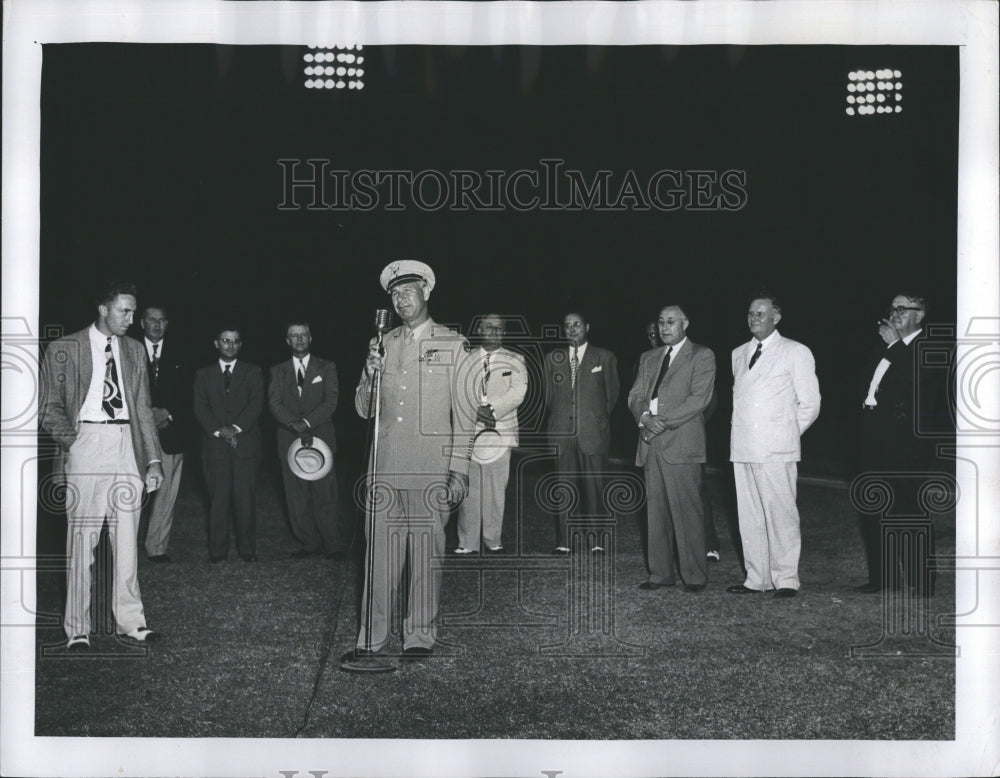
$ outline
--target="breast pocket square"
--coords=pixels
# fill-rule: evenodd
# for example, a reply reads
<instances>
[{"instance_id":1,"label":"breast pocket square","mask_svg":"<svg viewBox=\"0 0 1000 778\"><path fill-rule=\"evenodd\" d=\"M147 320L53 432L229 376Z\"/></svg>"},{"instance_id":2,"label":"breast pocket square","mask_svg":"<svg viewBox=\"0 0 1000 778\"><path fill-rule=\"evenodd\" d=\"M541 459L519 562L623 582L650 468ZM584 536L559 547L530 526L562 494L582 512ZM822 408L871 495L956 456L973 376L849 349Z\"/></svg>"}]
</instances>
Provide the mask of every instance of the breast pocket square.
<instances>
[{"instance_id":1,"label":"breast pocket square","mask_svg":"<svg viewBox=\"0 0 1000 778\"><path fill-rule=\"evenodd\" d=\"M593 368L592 367L591 373L594 373L601 372L603 368L603 366L599 365Z\"/></svg>"},{"instance_id":2,"label":"breast pocket square","mask_svg":"<svg viewBox=\"0 0 1000 778\"><path fill-rule=\"evenodd\" d=\"M317 383L322 382L323 379L322 376L316 375L318 376L315 376L311 383L313 384Z\"/></svg>"}]
</instances>

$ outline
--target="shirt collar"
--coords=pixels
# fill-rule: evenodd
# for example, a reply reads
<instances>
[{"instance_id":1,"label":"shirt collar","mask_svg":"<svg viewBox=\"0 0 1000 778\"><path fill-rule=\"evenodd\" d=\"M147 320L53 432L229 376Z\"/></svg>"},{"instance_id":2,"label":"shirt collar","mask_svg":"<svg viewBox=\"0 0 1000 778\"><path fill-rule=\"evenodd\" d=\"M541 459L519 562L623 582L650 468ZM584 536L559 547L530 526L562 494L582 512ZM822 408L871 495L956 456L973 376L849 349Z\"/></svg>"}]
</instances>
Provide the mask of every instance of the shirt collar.
<instances>
[{"instance_id":1,"label":"shirt collar","mask_svg":"<svg viewBox=\"0 0 1000 778\"><path fill-rule=\"evenodd\" d=\"M756 344L759 343L761 344L762 350L770 345L776 338L778 331L774 330L771 334L764 339L758 342L756 338L753 338L750 344L751 350L756 350Z\"/></svg>"},{"instance_id":2,"label":"shirt collar","mask_svg":"<svg viewBox=\"0 0 1000 778\"><path fill-rule=\"evenodd\" d=\"M163 338L157 343L154 344L149 338L144 336L144 340L147 352L151 355L154 345L158 346L158 352L162 354L163 346Z\"/></svg>"},{"instance_id":3,"label":"shirt collar","mask_svg":"<svg viewBox=\"0 0 1000 778\"><path fill-rule=\"evenodd\" d=\"M235 370L235 365L238 360L234 359L233 361L229 362L224 361L220 358L218 361L221 369L224 373L226 365L231 365L231 370Z\"/></svg>"},{"instance_id":4,"label":"shirt collar","mask_svg":"<svg viewBox=\"0 0 1000 778\"><path fill-rule=\"evenodd\" d=\"M909 345L922 331L922 328L917 330L902 338L905 345Z\"/></svg>"},{"instance_id":5,"label":"shirt collar","mask_svg":"<svg viewBox=\"0 0 1000 778\"><path fill-rule=\"evenodd\" d=\"M412 333L415 341L419 341L430 334L430 328L433 323L432 319L429 318L412 330ZM407 328L407 325L403 324L404 328Z\"/></svg>"},{"instance_id":6,"label":"shirt collar","mask_svg":"<svg viewBox=\"0 0 1000 778\"><path fill-rule=\"evenodd\" d=\"M678 343L673 345L671 353L672 356L678 352L687 341L687 337L685 336ZM664 346L665 351L664 352L665 354L667 349L672 348L669 346Z\"/></svg>"},{"instance_id":7,"label":"shirt collar","mask_svg":"<svg viewBox=\"0 0 1000 778\"><path fill-rule=\"evenodd\" d=\"M586 341L577 348L577 355L579 360L582 360L585 352L590 341ZM570 356L572 357L573 351L573 346L569 344L568 348Z\"/></svg>"},{"instance_id":8,"label":"shirt collar","mask_svg":"<svg viewBox=\"0 0 1000 778\"><path fill-rule=\"evenodd\" d=\"M99 346L102 350L107 344L108 338L109 337L100 332L95 323L91 325L89 332L91 343L95 346ZM111 335L112 346L117 346L117 336Z\"/></svg>"},{"instance_id":9,"label":"shirt collar","mask_svg":"<svg viewBox=\"0 0 1000 778\"><path fill-rule=\"evenodd\" d=\"M292 360L293 368L297 369L300 361L302 365L304 370L308 369L309 362L311 354L309 352L301 358L293 355Z\"/></svg>"}]
</instances>

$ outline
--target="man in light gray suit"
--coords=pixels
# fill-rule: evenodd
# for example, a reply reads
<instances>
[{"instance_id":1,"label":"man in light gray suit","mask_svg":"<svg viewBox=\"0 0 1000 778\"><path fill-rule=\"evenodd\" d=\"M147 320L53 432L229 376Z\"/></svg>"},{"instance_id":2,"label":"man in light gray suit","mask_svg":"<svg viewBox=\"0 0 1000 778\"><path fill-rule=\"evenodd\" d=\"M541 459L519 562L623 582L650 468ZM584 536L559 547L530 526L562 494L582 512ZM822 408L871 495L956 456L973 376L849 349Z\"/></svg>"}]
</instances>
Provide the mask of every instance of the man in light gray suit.
<instances>
[{"instance_id":1,"label":"man in light gray suit","mask_svg":"<svg viewBox=\"0 0 1000 778\"><path fill-rule=\"evenodd\" d=\"M143 487L152 494L163 484L161 451L151 404L147 358L142 344L125 336L136 311L136 289L130 282L111 282L97 298L97 318L91 326L53 342L46 351L42 372L43 394L39 402L40 424L62 447L67 488L67 595L63 627L68 638L67 650L76 652L89 649L92 556L106 522L113 555L113 610L119 637L145 644L159 637L147 626L137 577L137 536Z\"/></svg>"},{"instance_id":2,"label":"man in light gray suit","mask_svg":"<svg viewBox=\"0 0 1000 778\"><path fill-rule=\"evenodd\" d=\"M773 295L760 294L750 303L747 319L753 339L732 351L734 390L731 436L731 457L734 467L740 530L747 574L744 583L728 587L730 593L743 594L774 589L776 598L794 597L799 588L798 565L801 543L799 516L796 503L797 463L800 459L800 437L818 416L821 400L813 355L805 345L783 337L775 328L781 319L781 309Z\"/></svg>"},{"instance_id":3,"label":"man in light gray suit","mask_svg":"<svg viewBox=\"0 0 1000 778\"><path fill-rule=\"evenodd\" d=\"M642 590L654 590L675 584L675 541L681 576L687 592L701 592L707 583L705 528L701 492L702 468L706 458L704 414L713 396L716 367L713 351L688 340L686 333L689 322L681 307L672 305L663 308L657 321L659 335L664 345L646 352L642 355L636 380L628 396L628 406L640 429L636 465L644 467L647 492L649 578L639 586Z\"/></svg>"},{"instance_id":4,"label":"man in light gray suit","mask_svg":"<svg viewBox=\"0 0 1000 778\"><path fill-rule=\"evenodd\" d=\"M500 553L503 549L501 537L510 462L510 449L518 444L518 426L517 409L525 397L527 386L527 374L524 358L502 346L505 327L502 318L493 313L482 318L476 327L481 346L470 353L459 380L460 391L469 399L468 407L475 409L476 416L458 420L464 434L468 434L470 442L493 440L482 447L471 447L469 494L459 507L458 526L459 547L454 550L456 554L478 553L481 539L487 553Z\"/></svg>"}]
</instances>

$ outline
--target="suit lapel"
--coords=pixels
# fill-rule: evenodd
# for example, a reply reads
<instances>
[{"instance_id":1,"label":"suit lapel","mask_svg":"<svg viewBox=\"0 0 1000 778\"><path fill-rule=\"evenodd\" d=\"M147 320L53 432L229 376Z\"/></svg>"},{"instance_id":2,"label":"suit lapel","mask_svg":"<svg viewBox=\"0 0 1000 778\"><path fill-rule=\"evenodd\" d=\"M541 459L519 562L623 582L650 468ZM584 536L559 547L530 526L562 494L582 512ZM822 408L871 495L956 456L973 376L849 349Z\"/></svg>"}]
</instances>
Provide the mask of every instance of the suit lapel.
<instances>
[{"instance_id":1,"label":"suit lapel","mask_svg":"<svg viewBox=\"0 0 1000 778\"><path fill-rule=\"evenodd\" d=\"M80 406L85 402L93 376L93 355L89 329L84 330L80 339L80 353L84 358L80 360Z\"/></svg>"},{"instance_id":2,"label":"suit lapel","mask_svg":"<svg viewBox=\"0 0 1000 778\"><path fill-rule=\"evenodd\" d=\"M690 341L686 341L678 351L676 355L672 355L672 359L669 367L660 386L660 393L667 386L689 358L692 350Z\"/></svg>"}]
</instances>

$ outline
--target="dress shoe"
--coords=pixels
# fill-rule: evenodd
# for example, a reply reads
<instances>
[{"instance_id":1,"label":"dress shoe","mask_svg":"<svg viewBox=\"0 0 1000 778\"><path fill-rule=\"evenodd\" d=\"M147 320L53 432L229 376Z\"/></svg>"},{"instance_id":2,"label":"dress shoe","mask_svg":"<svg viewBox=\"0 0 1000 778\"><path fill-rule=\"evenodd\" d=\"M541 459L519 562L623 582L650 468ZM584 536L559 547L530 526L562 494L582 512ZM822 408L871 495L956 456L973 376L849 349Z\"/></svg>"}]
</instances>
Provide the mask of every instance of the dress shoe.
<instances>
[{"instance_id":1,"label":"dress shoe","mask_svg":"<svg viewBox=\"0 0 1000 778\"><path fill-rule=\"evenodd\" d=\"M457 547L453 553L457 555L471 555L479 553L472 549L467 548L463 547Z\"/></svg>"},{"instance_id":2,"label":"dress shoe","mask_svg":"<svg viewBox=\"0 0 1000 778\"><path fill-rule=\"evenodd\" d=\"M749 594L760 593L760 590L753 589L749 588L742 584L728 586L726 590L727 593L742 594Z\"/></svg>"},{"instance_id":3,"label":"dress shoe","mask_svg":"<svg viewBox=\"0 0 1000 778\"><path fill-rule=\"evenodd\" d=\"M433 648L418 646L412 646L414 647L404 648L402 652L401 659L409 661L415 661L425 659L431 656L433 652Z\"/></svg>"},{"instance_id":4,"label":"dress shoe","mask_svg":"<svg viewBox=\"0 0 1000 778\"><path fill-rule=\"evenodd\" d=\"M774 594L774 598L792 598L796 596L797 590L790 588L778 588Z\"/></svg>"},{"instance_id":5,"label":"dress shoe","mask_svg":"<svg viewBox=\"0 0 1000 778\"><path fill-rule=\"evenodd\" d=\"M68 652L75 653L82 653L90 649L90 644L88 636L80 634L82 635L76 635L68 640L66 648Z\"/></svg>"},{"instance_id":6,"label":"dress shoe","mask_svg":"<svg viewBox=\"0 0 1000 778\"><path fill-rule=\"evenodd\" d=\"M855 587L855 591L862 594L876 594L881 592L883 588L880 584L870 582L865 584Z\"/></svg>"},{"instance_id":7,"label":"dress shoe","mask_svg":"<svg viewBox=\"0 0 1000 778\"><path fill-rule=\"evenodd\" d=\"M605 549L600 546L596 546L591 549L592 553L598 554L599 553L604 553Z\"/></svg>"},{"instance_id":8,"label":"dress shoe","mask_svg":"<svg viewBox=\"0 0 1000 778\"><path fill-rule=\"evenodd\" d=\"M503 546L498 545L496 546L491 546L487 548L487 552L494 554L503 552Z\"/></svg>"},{"instance_id":9,"label":"dress shoe","mask_svg":"<svg viewBox=\"0 0 1000 778\"><path fill-rule=\"evenodd\" d=\"M127 638L137 643L149 643L158 641L160 638L160 634L144 626L123 634L118 635L122 638Z\"/></svg>"},{"instance_id":10,"label":"dress shoe","mask_svg":"<svg viewBox=\"0 0 1000 778\"><path fill-rule=\"evenodd\" d=\"M345 653L341 658L340 662L349 662L358 659L365 659L384 658L385 654L381 650L377 650L361 648L355 648Z\"/></svg>"},{"instance_id":11,"label":"dress shoe","mask_svg":"<svg viewBox=\"0 0 1000 778\"><path fill-rule=\"evenodd\" d=\"M172 559L166 554L156 554L158 555L147 556L147 561L154 563L169 563Z\"/></svg>"},{"instance_id":12,"label":"dress shoe","mask_svg":"<svg viewBox=\"0 0 1000 778\"><path fill-rule=\"evenodd\" d=\"M670 587L676 585L673 583L664 583L649 581L645 581L638 586L639 590L650 591Z\"/></svg>"},{"instance_id":13,"label":"dress shoe","mask_svg":"<svg viewBox=\"0 0 1000 778\"><path fill-rule=\"evenodd\" d=\"M684 586L684 591L688 593L699 593L705 590L705 584L688 584Z\"/></svg>"},{"instance_id":14,"label":"dress shoe","mask_svg":"<svg viewBox=\"0 0 1000 778\"><path fill-rule=\"evenodd\" d=\"M720 553L716 550L709 550L706 554L707 559L711 561L718 562L720 561Z\"/></svg>"},{"instance_id":15,"label":"dress shoe","mask_svg":"<svg viewBox=\"0 0 1000 778\"><path fill-rule=\"evenodd\" d=\"M551 552L553 556L562 556L570 554L570 549L566 547L558 546Z\"/></svg>"},{"instance_id":16,"label":"dress shoe","mask_svg":"<svg viewBox=\"0 0 1000 778\"><path fill-rule=\"evenodd\" d=\"M307 550L308 549L300 549L289 554L289 559L298 560L303 560L314 556L318 556L319 552Z\"/></svg>"},{"instance_id":17,"label":"dress shoe","mask_svg":"<svg viewBox=\"0 0 1000 778\"><path fill-rule=\"evenodd\" d=\"M245 562L255 562L256 558L255 554L240 554L241 560Z\"/></svg>"}]
</instances>

